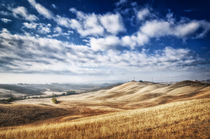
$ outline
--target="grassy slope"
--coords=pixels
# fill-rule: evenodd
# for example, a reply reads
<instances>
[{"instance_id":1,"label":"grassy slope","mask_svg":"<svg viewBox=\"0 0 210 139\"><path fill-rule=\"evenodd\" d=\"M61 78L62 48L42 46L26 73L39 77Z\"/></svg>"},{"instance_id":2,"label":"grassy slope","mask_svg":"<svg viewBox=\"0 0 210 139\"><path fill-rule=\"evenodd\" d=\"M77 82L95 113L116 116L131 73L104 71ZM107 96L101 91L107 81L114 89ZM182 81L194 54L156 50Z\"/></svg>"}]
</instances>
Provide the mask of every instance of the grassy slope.
<instances>
[{"instance_id":1,"label":"grassy slope","mask_svg":"<svg viewBox=\"0 0 210 139\"><path fill-rule=\"evenodd\" d=\"M57 98L62 102L61 105L63 104L67 105L73 102L76 104L84 106L102 106L119 109L129 109L149 107L176 101L186 100L198 98L203 98L210 97L210 86L207 84L203 84L195 82L182 82L175 84L172 85L158 84L143 82L130 82L123 84L107 90L101 90L94 92L72 96L67 97L63 97Z\"/></svg>"},{"instance_id":2,"label":"grassy slope","mask_svg":"<svg viewBox=\"0 0 210 139\"><path fill-rule=\"evenodd\" d=\"M148 136L156 137L161 136L166 138L170 135L173 137L186 137L195 138L199 136L205 138L210 137L209 133L210 117L209 119L210 111L209 107L210 99L210 85L198 82L186 81L170 85L158 84L143 82L130 82L104 90L100 90L88 93L74 95L56 98L61 102L56 105L52 103L50 99L33 99L18 101L13 104L7 105L0 105L0 126L20 125L21 124L30 123L39 120L44 120L26 126L18 127L2 127L0 130L0 138L31 138L32 134L36 138L45 138L49 137L53 138L77 138L86 137L105 138L109 137L114 138L121 138L150 137ZM39 124L43 122L43 126ZM114 112L107 114L103 113Z\"/></svg>"},{"instance_id":3,"label":"grassy slope","mask_svg":"<svg viewBox=\"0 0 210 139\"><path fill-rule=\"evenodd\" d=\"M50 124L49 123L41 125L32 125L16 127L6 128L1 128L0 133L0 138L91 138L146 138L150 137L157 138L210 138L210 116L210 99L198 99L196 100L191 100L166 104L148 108L129 110L96 116L84 118L67 122L62 122Z\"/></svg>"},{"instance_id":4,"label":"grassy slope","mask_svg":"<svg viewBox=\"0 0 210 139\"><path fill-rule=\"evenodd\" d=\"M50 106L35 105L23 104L0 104L0 127L4 127L21 125L30 123L37 124L45 122L50 122L50 123L58 121L64 121L81 118L82 117L92 116L111 112L110 110L95 109L91 109L84 107L79 107L75 106L66 108L62 108Z\"/></svg>"},{"instance_id":5,"label":"grassy slope","mask_svg":"<svg viewBox=\"0 0 210 139\"><path fill-rule=\"evenodd\" d=\"M15 125L19 125L29 123L36 121L43 120L50 118L68 114L72 111L68 111L65 109L59 108L55 108L47 106L28 105L18 105L4 104L0 104L0 127L7 126Z\"/></svg>"},{"instance_id":6,"label":"grassy slope","mask_svg":"<svg viewBox=\"0 0 210 139\"><path fill-rule=\"evenodd\" d=\"M155 106L160 104L164 104L170 102L198 98L203 98L210 97L210 85L194 82L187 81L171 85L159 84L144 82L130 82L114 87L110 89L100 90L92 92L75 95L60 97L57 99L61 102L58 107L65 107L71 105L83 106L91 108L97 106L101 106L113 109L130 109ZM18 101L14 103L25 104L44 104L51 105L50 99L31 99L29 100Z\"/></svg>"}]
</instances>

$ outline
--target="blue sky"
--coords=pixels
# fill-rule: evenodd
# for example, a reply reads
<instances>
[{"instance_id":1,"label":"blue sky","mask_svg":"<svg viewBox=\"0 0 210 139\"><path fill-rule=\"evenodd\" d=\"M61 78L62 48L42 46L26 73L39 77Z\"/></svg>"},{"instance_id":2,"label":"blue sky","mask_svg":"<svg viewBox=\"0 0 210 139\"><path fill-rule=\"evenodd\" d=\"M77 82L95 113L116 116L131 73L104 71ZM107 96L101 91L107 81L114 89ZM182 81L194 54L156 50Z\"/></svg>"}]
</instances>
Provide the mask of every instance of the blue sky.
<instances>
[{"instance_id":1,"label":"blue sky","mask_svg":"<svg viewBox=\"0 0 210 139\"><path fill-rule=\"evenodd\" d=\"M137 80L162 81L199 80L209 79L210 75L210 32L210 12L209 8L210 2L206 0L194 1L190 0L184 1L148 0L135 1L127 0L76 0L72 1L62 0L1 0L0 5L0 83L49 83L53 82L68 83L95 83L127 81L134 78Z\"/></svg>"}]
</instances>

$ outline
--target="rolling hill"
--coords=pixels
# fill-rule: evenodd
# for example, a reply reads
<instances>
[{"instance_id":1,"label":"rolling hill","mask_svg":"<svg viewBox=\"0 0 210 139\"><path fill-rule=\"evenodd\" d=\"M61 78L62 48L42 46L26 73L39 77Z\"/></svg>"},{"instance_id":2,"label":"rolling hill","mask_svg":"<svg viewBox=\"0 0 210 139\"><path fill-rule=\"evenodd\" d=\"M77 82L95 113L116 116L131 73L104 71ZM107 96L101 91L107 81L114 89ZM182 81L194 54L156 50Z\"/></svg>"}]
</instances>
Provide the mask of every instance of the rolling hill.
<instances>
[{"instance_id":1,"label":"rolling hill","mask_svg":"<svg viewBox=\"0 0 210 139\"><path fill-rule=\"evenodd\" d=\"M90 107L101 106L112 109L130 109L154 106L161 104L183 100L186 100L198 98L204 98L210 96L210 85L208 84L195 81L185 81L172 84L163 84L148 82L129 82L116 86L107 89L103 89L96 91L74 95L66 96L56 98L60 101L59 105L55 105L58 107L75 105L80 106ZM28 99L20 101L14 103L21 104L43 104L52 105L50 99Z\"/></svg>"},{"instance_id":2,"label":"rolling hill","mask_svg":"<svg viewBox=\"0 0 210 139\"><path fill-rule=\"evenodd\" d=\"M33 134L33 138L140 138L156 138L160 137L165 138L209 138L210 116L210 85L206 83L202 83L197 81L184 81L172 84L164 84L148 82L134 82L129 82L109 88L78 94L67 96L58 97L59 104L53 104L50 98L34 99L27 99L13 102L13 104L4 104L0 105L0 121L1 125L0 134L0 138L28 138Z\"/></svg>"}]
</instances>

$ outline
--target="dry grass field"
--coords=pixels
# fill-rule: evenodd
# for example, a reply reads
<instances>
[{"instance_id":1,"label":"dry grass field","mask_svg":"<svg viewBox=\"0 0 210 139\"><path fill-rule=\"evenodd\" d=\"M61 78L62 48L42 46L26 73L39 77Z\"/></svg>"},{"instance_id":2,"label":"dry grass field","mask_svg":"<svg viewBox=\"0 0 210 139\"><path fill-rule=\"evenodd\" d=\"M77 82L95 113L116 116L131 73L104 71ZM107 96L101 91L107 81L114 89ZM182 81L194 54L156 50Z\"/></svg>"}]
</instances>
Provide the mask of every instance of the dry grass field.
<instances>
[{"instance_id":1,"label":"dry grass field","mask_svg":"<svg viewBox=\"0 0 210 139\"><path fill-rule=\"evenodd\" d=\"M31 138L103 138L186 138L210 138L210 86L199 82L185 81L170 85L164 84L158 84L147 82L130 82L108 89L100 90L93 92L86 93L62 97L57 98L60 104L53 104L48 98L42 99L31 99L14 102L13 104L4 104L0 105L0 138Z\"/></svg>"}]
</instances>

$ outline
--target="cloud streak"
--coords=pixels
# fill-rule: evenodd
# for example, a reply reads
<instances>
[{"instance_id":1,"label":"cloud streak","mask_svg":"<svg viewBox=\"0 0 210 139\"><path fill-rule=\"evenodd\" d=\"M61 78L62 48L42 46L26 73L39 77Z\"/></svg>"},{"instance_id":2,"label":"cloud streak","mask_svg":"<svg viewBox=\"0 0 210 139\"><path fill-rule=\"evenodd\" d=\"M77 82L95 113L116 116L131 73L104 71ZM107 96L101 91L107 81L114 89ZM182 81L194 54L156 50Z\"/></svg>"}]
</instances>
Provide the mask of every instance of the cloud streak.
<instances>
[{"instance_id":1,"label":"cloud streak","mask_svg":"<svg viewBox=\"0 0 210 139\"><path fill-rule=\"evenodd\" d=\"M3 18L0 19L0 20L5 23L8 23L12 21L11 19Z\"/></svg>"},{"instance_id":2,"label":"cloud streak","mask_svg":"<svg viewBox=\"0 0 210 139\"><path fill-rule=\"evenodd\" d=\"M1 31L0 36L1 55L0 56L3 61L5 66L0 69L2 72L6 67L8 72L23 72L21 73L30 72L34 73L47 72L58 72L77 74L109 74L110 69L116 72L116 69L129 70L138 69L142 71L145 70L153 70L172 69L174 70L180 67L193 64L199 61L199 58L194 57L189 49L175 49L171 47L165 47L165 49L154 52L154 55L149 54L144 50L140 52L134 51L127 51L121 52L109 50L102 53L98 53L93 50L87 46L76 45L66 42L64 42L54 39L17 35L13 35L5 29ZM117 38L109 37L106 39L110 39L108 43ZM101 40L100 39L98 43L103 43L107 41ZM105 47L111 47L107 43ZM10 60L6 59L10 57Z\"/></svg>"},{"instance_id":3,"label":"cloud streak","mask_svg":"<svg viewBox=\"0 0 210 139\"><path fill-rule=\"evenodd\" d=\"M50 12L52 11L50 11L40 4L38 3L34 0L28 0L28 1L31 5L32 6L36 9L38 13L39 13L48 19L52 19L53 18L53 14Z\"/></svg>"},{"instance_id":4,"label":"cloud streak","mask_svg":"<svg viewBox=\"0 0 210 139\"><path fill-rule=\"evenodd\" d=\"M13 9L12 10L13 14L15 17L19 17L19 16L25 19L25 20L32 21L38 20L38 19L35 15L29 14L25 7L21 6L18 7Z\"/></svg>"}]
</instances>

